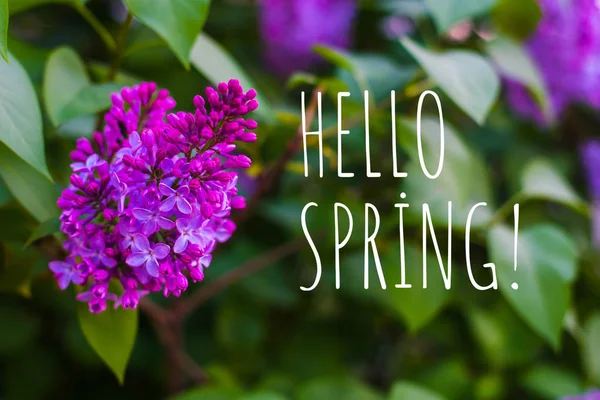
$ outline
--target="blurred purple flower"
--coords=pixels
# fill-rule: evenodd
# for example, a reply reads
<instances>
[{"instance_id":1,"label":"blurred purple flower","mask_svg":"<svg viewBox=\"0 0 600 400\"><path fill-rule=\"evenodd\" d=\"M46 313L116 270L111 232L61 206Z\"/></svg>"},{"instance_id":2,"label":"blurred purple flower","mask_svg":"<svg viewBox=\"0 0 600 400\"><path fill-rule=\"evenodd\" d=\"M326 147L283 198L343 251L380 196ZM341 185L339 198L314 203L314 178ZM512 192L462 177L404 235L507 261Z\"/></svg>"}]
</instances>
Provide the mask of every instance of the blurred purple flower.
<instances>
[{"instance_id":1,"label":"blurred purple flower","mask_svg":"<svg viewBox=\"0 0 600 400\"><path fill-rule=\"evenodd\" d=\"M535 33L527 40L527 49L540 70L549 95L553 114L558 117L568 104L585 103L596 108L600 107L600 4L595 0L575 0L568 2L560 0L538 0L542 11L542 17ZM522 115L541 124L545 123L541 111L524 87L514 82L508 82L508 99L514 109Z\"/></svg>"},{"instance_id":2,"label":"blurred purple flower","mask_svg":"<svg viewBox=\"0 0 600 400\"><path fill-rule=\"evenodd\" d=\"M260 6L260 18L261 34L266 47L265 56L267 62L271 69L282 76L286 76L297 70L306 70L319 61L319 56L312 51L313 46L319 44L340 48L347 48L350 43L350 36L353 20L356 13L356 7L355 0L262 0Z\"/></svg>"},{"instance_id":3,"label":"blurred purple flower","mask_svg":"<svg viewBox=\"0 0 600 400\"><path fill-rule=\"evenodd\" d=\"M580 155L586 176L586 180L588 184L589 191L592 202L592 238L593 242L596 246L600 246L600 174L598 173L600 170L600 140L589 140L580 147Z\"/></svg>"},{"instance_id":4,"label":"blurred purple flower","mask_svg":"<svg viewBox=\"0 0 600 400\"><path fill-rule=\"evenodd\" d=\"M600 391L598 390L592 390L580 395L571 396L561 399L562 400L600 400Z\"/></svg>"},{"instance_id":5,"label":"blurred purple flower","mask_svg":"<svg viewBox=\"0 0 600 400\"><path fill-rule=\"evenodd\" d=\"M383 34L387 39L392 40L398 39L402 37L411 33L414 29L414 25L412 21L408 18L402 16L392 15L385 18L381 21L380 28Z\"/></svg>"}]
</instances>

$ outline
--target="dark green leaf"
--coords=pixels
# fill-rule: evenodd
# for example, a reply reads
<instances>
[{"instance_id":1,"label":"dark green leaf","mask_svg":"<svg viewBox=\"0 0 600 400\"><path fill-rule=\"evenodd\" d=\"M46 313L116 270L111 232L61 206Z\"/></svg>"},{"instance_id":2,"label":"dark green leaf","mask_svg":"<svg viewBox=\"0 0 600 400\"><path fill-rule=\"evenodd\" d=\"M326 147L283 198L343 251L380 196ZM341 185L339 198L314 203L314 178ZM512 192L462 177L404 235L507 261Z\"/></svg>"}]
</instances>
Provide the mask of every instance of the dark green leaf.
<instances>
[{"instance_id":1,"label":"dark green leaf","mask_svg":"<svg viewBox=\"0 0 600 400\"><path fill-rule=\"evenodd\" d=\"M194 42L202 29L209 11L210 0L179 0L165 1L145 0L125 0L126 4L133 14L138 18L146 25L153 30L167 42L184 66L189 67L191 52Z\"/></svg>"},{"instance_id":2,"label":"dark green leaf","mask_svg":"<svg viewBox=\"0 0 600 400\"><path fill-rule=\"evenodd\" d=\"M524 40L532 34L535 30L539 21L542 17L542 13L537 0L499 0L492 11L492 19L496 27L499 31L512 38L519 41Z\"/></svg>"},{"instance_id":3,"label":"dark green leaf","mask_svg":"<svg viewBox=\"0 0 600 400\"><path fill-rule=\"evenodd\" d=\"M436 24L437 28L440 33L445 33L454 24L463 20L478 16L487 12L491 9L498 0L424 0Z\"/></svg>"},{"instance_id":4,"label":"dark green leaf","mask_svg":"<svg viewBox=\"0 0 600 400\"><path fill-rule=\"evenodd\" d=\"M39 321L36 317L23 309L11 307L3 304L0 308L0 326L7 327L11 329L0 329L0 354L4 355L9 354L18 354L34 343L35 337L39 328Z\"/></svg>"},{"instance_id":5,"label":"dark green leaf","mask_svg":"<svg viewBox=\"0 0 600 400\"><path fill-rule=\"evenodd\" d=\"M468 316L472 331L483 352L484 357L494 366L501 367L523 364L531 361L540 349L542 342L508 306L504 305L489 309L472 308L468 310Z\"/></svg>"},{"instance_id":6,"label":"dark green leaf","mask_svg":"<svg viewBox=\"0 0 600 400\"><path fill-rule=\"evenodd\" d=\"M557 227L550 225L538 225L519 232L518 243L517 271L514 271L513 260L514 235L513 230L504 226L493 227L488 234L488 242L491 260L496 266L499 287L503 295L517 312L529 325L536 332L555 348L559 347L561 328L569 303L571 285L576 275L577 248L570 238ZM518 291L511 288L513 282L518 284Z\"/></svg>"},{"instance_id":7,"label":"dark green leaf","mask_svg":"<svg viewBox=\"0 0 600 400\"><path fill-rule=\"evenodd\" d=\"M13 200L14 200L8 188L1 178L0 180L0 208Z\"/></svg>"},{"instance_id":8,"label":"dark green leaf","mask_svg":"<svg viewBox=\"0 0 600 400\"><path fill-rule=\"evenodd\" d=\"M56 204L57 193L53 184L48 179L18 157L4 145L0 143L0 176L4 181L12 194L34 218L40 222L45 221L57 215L58 211Z\"/></svg>"},{"instance_id":9,"label":"dark green leaf","mask_svg":"<svg viewBox=\"0 0 600 400\"><path fill-rule=\"evenodd\" d=\"M530 198L548 200L563 204L578 211L586 212L587 208L586 204L580 198L565 179L556 170L550 161L538 158L531 161L526 165L522 171L521 182L523 195Z\"/></svg>"},{"instance_id":10,"label":"dark green leaf","mask_svg":"<svg viewBox=\"0 0 600 400\"><path fill-rule=\"evenodd\" d=\"M264 120L271 120L273 117L270 107L254 83L251 79L227 51L213 39L203 33L198 36L191 51L190 60L193 66L210 81L215 85L221 82L226 82L231 79L238 79L245 90L255 88L258 92L257 99L260 105L256 111Z\"/></svg>"},{"instance_id":11,"label":"dark green leaf","mask_svg":"<svg viewBox=\"0 0 600 400\"><path fill-rule=\"evenodd\" d=\"M27 74L17 59L10 55L10 63L0 63L0 128L0 139L6 146L47 178L51 180L50 174L47 168L42 131L42 120L35 91Z\"/></svg>"},{"instance_id":12,"label":"dark green leaf","mask_svg":"<svg viewBox=\"0 0 600 400\"><path fill-rule=\"evenodd\" d=\"M40 224L34 231L30 237L26 242L25 247L27 247L37 240L42 238L53 234L59 231L60 227L60 220L57 216L45 221Z\"/></svg>"},{"instance_id":13,"label":"dark green leaf","mask_svg":"<svg viewBox=\"0 0 600 400\"><path fill-rule=\"evenodd\" d=\"M441 53L434 53L418 45L407 37L400 41L424 69L432 80L464 111L480 125L484 122L499 93L500 85L500 80L490 63L475 52L462 50L454 50Z\"/></svg>"},{"instance_id":14,"label":"dark green leaf","mask_svg":"<svg viewBox=\"0 0 600 400\"><path fill-rule=\"evenodd\" d=\"M382 266L389 266L385 270L386 281L389 286L387 290L381 292L384 301L393 309L399 313L406 322L409 328L413 332L417 331L431 321L440 311L450 298L451 292L445 289L438 261L434 254L427 254L427 279L428 287L423 290L423 282L422 251L412 246L405 246L405 256L406 268L405 273L406 283L413 286L409 289L396 288L392 285L400 284L400 246L394 246L386 256Z\"/></svg>"},{"instance_id":15,"label":"dark green leaf","mask_svg":"<svg viewBox=\"0 0 600 400\"><path fill-rule=\"evenodd\" d=\"M135 341L138 325L138 310L127 310L122 308L114 309L110 306L103 312L98 314L94 314L90 312L86 303L78 303L78 315L81 328L88 342L106 364L113 372L121 384L123 383L126 369Z\"/></svg>"},{"instance_id":16,"label":"dark green leaf","mask_svg":"<svg viewBox=\"0 0 600 400\"><path fill-rule=\"evenodd\" d=\"M390 395L388 399L391 400L444 400L444 398L436 393L412 383L406 382L400 381L402 382L396 382L392 387Z\"/></svg>"}]
</instances>

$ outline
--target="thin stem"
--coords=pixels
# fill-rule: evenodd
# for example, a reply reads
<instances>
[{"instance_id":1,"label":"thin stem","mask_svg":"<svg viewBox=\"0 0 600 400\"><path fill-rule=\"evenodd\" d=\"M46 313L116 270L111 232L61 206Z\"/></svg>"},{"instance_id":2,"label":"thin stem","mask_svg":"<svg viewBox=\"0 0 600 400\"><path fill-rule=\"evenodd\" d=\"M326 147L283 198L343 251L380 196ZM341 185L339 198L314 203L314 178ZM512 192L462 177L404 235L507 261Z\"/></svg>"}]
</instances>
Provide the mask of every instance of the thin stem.
<instances>
[{"instance_id":1,"label":"thin stem","mask_svg":"<svg viewBox=\"0 0 600 400\"><path fill-rule=\"evenodd\" d=\"M116 77L119 70L121 59L123 55L126 39L130 26L133 20L133 14L129 12L125 20L121 26L118 33L116 45L114 47L114 51L109 71L107 75L106 80L110 82L115 80ZM100 131L104 120L102 112L99 112L96 119L95 131Z\"/></svg>"},{"instance_id":2,"label":"thin stem","mask_svg":"<svg viewBox=\"0 0 600 400\"><path fill-rule=\"evenodd\" d=\"M139 307L146 314L154 328L161 343L164 348L166 356L168 360L169 384L169 391L174 392L178 390L180 385L179 377L179 373L184 372L195 384L205 384L208 380L208 376L183 349L182 340L182 321L174 322L172 313L155 304L147 298L143 298L140 302Z\"/></svg>"},{"instance_id":3,"label":"thin stem","mask_svg":"<svg viewBox=\"0 0 600 400\"><path fill-rule=\"evenodd\" d=\"M129 12L125 20L121 26L117 38L116 47L110 69L107 78L108 81L114 81L119 69L121 59L124 51L127 34L129 30L131 24L133 20L133 14Z\"/></svg>"},{"instance_id":4,"label":"thin stem","mask_svg":"<svg viewBox=\"0 0 600 400\"><path fill-rule=\"evenodd\" d=\"M198 307L226 289L230 286L288 256L296 252L304 246L306 241L296 240L275 248L267 253L256 257L244 263L237 268L230 271L196 292L190 297L179 302L173 311L175 320L182 319Z\"/></svg>"},{"instance_id":5,"label":"thin stem","mask_svg":"<svg viewBox=\"0 0 600 400\"><path fill-rule=\"evenodd\" d=\"M83 3L79 2L75 2L73 5L78 12L90 25L96 32L102 40L106 46L111 52L115 50L116 44L112 36L109 32L95 16Z\"/></svg>"}]
</instances>

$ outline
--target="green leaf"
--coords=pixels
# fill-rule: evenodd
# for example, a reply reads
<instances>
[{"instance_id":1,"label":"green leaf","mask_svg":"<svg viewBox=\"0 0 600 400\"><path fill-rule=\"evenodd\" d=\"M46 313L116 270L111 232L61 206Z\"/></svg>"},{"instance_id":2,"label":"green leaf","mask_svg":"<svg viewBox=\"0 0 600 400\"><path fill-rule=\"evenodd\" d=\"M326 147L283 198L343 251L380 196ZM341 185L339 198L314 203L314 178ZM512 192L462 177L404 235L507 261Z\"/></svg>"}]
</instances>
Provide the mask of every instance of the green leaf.
<instances>
[{"instance_id":1,"label":"green leaf","mask_svg":"<svg viewBox=\"0 0 600 400\"><path fill-rule=\"evenodd\" d=\"M521 178L522 194L530 198L548 200L556 202L572 208L576 210L585 212L587 208L586 204L576 193L569 184L556 170L550 161L539 158L531 161L524 167Z\"/></svg>"},{"instance_id":2,"label":"green leaf","mask_svg":"<svg viewBox=\"0 0 600 400\"><path fill-rule=\"evenodd\" d=\"M526 324L504 303L491 309L471 308L466 312L474 335L486 360L495 367L504 367L524 364L532 361L541 347L542 340L530 330Z\"/></svg>"},{"instance_id":3,"label":"green leaf","mask_svg":"<svg viewBox=\"0 0 600 400\"><path fill-rule=\"evenodd\" d=\"M125 0L126 4L133 14L165 40L185 67L189 68L191 53L194 42L204 26L209 10L210 0Z\"/></svg>"},{"instance_id":4,"label":"green leaf","mask_svg":"<svg viewBox=\"0 0 600 400\"><path fill-rule=\"evenodd\" d=\"M57 193L53 184L48 179L18 157L3 144L0 143L0 175L12 194L35 219L39 222L45 221L57 215L58 211L56 204Z\"/></svg>"},{"instance_id":5,"label":"green leaf","mask_svg":"<svg viewBox=\"0 0 600 400\"><path fill-rule=\"evenodd\" d=\"M529 55L521 45L508 38L503 37L499 37L488 43L486 47L487 52L499 69L502 75L524 85L530 92L533 98L540 107L547 121L553 121L554 117L545 86L538 69Z\"/></svg>"},{"instance_id":6,"label":"green leaf","mask_svg":"<svg viewBox=\"0 0 600 400\"><path fill-rule=\"evenodd\" d=\"M59 232L60 226L60 220L58 216L49 219L43 222L36 228L27 241L24 246L27 247L31 245L34 242L42 238L53 234Z\"/></svg>"},{"instance_id":7,"label":"green leaf","mask_svg":"<svg viewBox=\"0 0 600 400\"><path fill-rule=\"evenodd\" d=\"M584 390L583 384L579 378L569 371L549 365L540 365L535 367L526 374L524 378L523 383L526 388L548 400L564 398L582 393Z\"/></svg>"},{"instance_id":8,"label":"green leaf","mask_svg":"<svg viewBox=\"0 0 600 400\"><path fill-rule=\"evenodd\" d=\"M512 229L505 226L496 226L489 230L487 239L491 260L496 266L498 284L501 292L515 310L529 325L536 332L555 348L559 348L561 328L570 300L570 289L576 275L577 268L577 249L570 237L557 227L550 225L538 225L519 232L518 243L517 271L514 271L513 261L514 233ZM511 286L514 282L518 284L518 290L514 290Z\"/></svg>"},{"instance_id":9,"label":"green leaf","mask_svg":"<svg viewBox=\"0 0 600 400\"><path fill-rule=\"evenodd\" d=\"M0 128L0 142L2 142L27 163L51 180L51 176L47 168L42 130L42 120L35 91L27 74L17 59L10 55L10 63L0 63Z\"/></svg>"},{"instance_id":10,"label":"green leaf","mask_svg":"<svg viewBox=\"0 0 600 400\"><path fill-rule=\"evenodd\" d=\"M346 83L353 97L357 97L362 106L363 100L362 91L366 89L370 90L370 97L371 101L377 104L390 100L390 91L402 88L413 78L416 72L416 68L409 66L404 66L397 63L392 59L382 54L366 53L352 53L347 56L352 65L352 70L343 69L339 71L337 75ZM363 77L363 84L358 80L357 76ZM337 102L337 92L334 97Z\"/></svg>"},{"instance_id":11,"label":"green leaf","mask_svg":"<svg viewBox=\"0 0 600 400\"><path fill-rule=\"evenodd\" d=\"M404 38L400 41L408 51L419 63L431 78L457 105L480 125L485 121L487 115L498 96L500 87L500 80L490 63L478 54L471 51L455 50L442 53L434 53L420 46L408 38Z\"/></svg>"},{"instance_id":12,"label":"green leaf","mask_svg":"<svg viewBox=\"0 0 600 400\"><path fill-rule=\"evenodd\" d=\"M368 90L369 86L364 70L358 66L352 55L350 53L343 50L332 48L320 45L314 46L314 51L331 63L338 67L346 70L351 73L358 84L361 90Z\"/></svg>"},{"instance_id":13,"label":"green leaf","mask_svg":"<svg viewBox=\"0 0 600 400\"><path fill-rule=\"evenodd\" d=\"M444 398L436 393L412 383L403 381L394 383L390 393L389 400L444 400Z\"/></svg>"},{"instance_id":14,"label":"green leaf","mask_svg":"<svg viewBox=\"0 0 600 400\"><path fill-rule=\"evenodd\" d=\"M8 54L8 47L7 43L8 37L9 12L8 7L8 0L0 0L0 55L7 62L9 61Z\"/></svg>"},{"instance_id":15,"label":"green leaf","mask_svg":"<svg viewBox=\"0 0 600 400\"><path fill-rule=\"evenodd\" d=\"M463 20L478 16L487 12L491 9L498 0L425 0L425 3L429 10L440 33L445 33L454 24Z\"/></svg>"},{"instance_id":16,"label":"green leaf","mask_svg":"<svg viewBox=\"0 0 600 400\"><path fill-rule=\"evenodd\" d=\"M198 36L191 51L190 60L192 65L213 84L215 85L221 82L226 82L231 79L238 79L245 90L252 88L257 88L255 84L228 52L212 38L203 33ZM273 116L271 109L266 100L262 96L259 89L257 99L260 105L256 111L264 120L272 120Z\"/></svg>"},{"instance_id":17,"label":"green leaf","mask_svg":"<svg viewBox=\"0 0 600 400\"><path fill-rule=\"evenodd\" d=\"M348 377L341 377L339 378L319 378L308 383L299 390L297 400L329 400L333 399L356 400L379 400L383 398L372 389L360 382Z\"/></svg>"},{"instance_id":18,"label":"green leaf","mask_svg":"<svg viewBox=\"0 0 600 400\"><path fill-rule=\"evenodd\" d=\"M87 303L78 303L78 316L81 329L88 342L91 346L113 372L121 384L123 384L126 367L130 357L135 341L138 325L138 310L128 310L121 308L115 309L109 306L104 312L94 314L89 311Z\"/></svg>"},{"instance_id":19,"label":"green leaf","mask_svg":"<svg viewBox=\"0 0 600 400\"><path fill-rule=\"evenodd\" d=\"M536 0L499 0L491 13L494 24L500 32L518 41L522 41L529 37L535 30L539 21L542 16L542 12Z\"/></svg>"},{"instance_id":20,"label":"green leaf","mask_svg":"<svg viewBox=\"0 0 600 400\"><path fill-rule=\"evenodd\" d=\"M493 213L493 202L489 175L485 164L481 158L466 145L450 124L444 123L445 140L444 163L441 174L437 179L431 180L424 176L418 160L417 125L415 121L398 120L398 135L401 147L407 152L411 160L406 167L407 177L403 179L402 191L406 193L406 200L412 205L405 210L406 222L420 223L422 216L421 204L427 203L430 207L433 222L436 227L445 227L448 223L448 201L452 201L452 224L458 228L465 225L469 211L477 203L486 202L488 206L479 208L473 215L472 226L482 226L489 221ZM421 123L421 131L424 162L430 172L435 172L439 163L440 145L440 127L438 118L423 117Z\"/></svg>"},{"instance_id":21,"label":"green leaf","mask_svg":"<svg viewBox=\"0 0 600 400\"><path fill-rule=\"evenodd\" d=\"M390 266L384 270L388 289L380 293L385 302L394 310L399 313L406 322L411 331L415 332L433 320L450 298L451 292L445 289L438 262L435 254L428 253L427 258L427 277L428 287L423 289L422 251L413 246L407 245L405 249L405 273L406 283L413 286L409 289L402 289L392 286L401 282L399 262L400 258L400 246L395 246L386 254L386 258L381 265ZM442 251L444 261L446 258Z\"/></svg>"},{"instance_id":22,"label":"green leaf","mask_svg":"<svg viewBox=\"0 0 600 400\"><path fill-rule=\"evenodd\" d=\"M45 72L43 90L44 101L52 123L56 126L78 117L93 114L109 107L111 103L110 94L120 89L121 85L113 84L105 84L93 85L87 75L84 64L75 51L69 48L62 47L53 51L50 55L47 62Z\"/></svg>"},{"instance_id":23,"label":"green leaf","mask_svg":"<svg viewBox=\"0 0 600 400\"><path fill-rule=\"evenodd\" d=\"M591 382L592 382L596 385L600 385L600 312L595 312L587 321L584 327L584 331L582 345L582 353L584 361L585 370Z\"/></svg>"}]
</instances>

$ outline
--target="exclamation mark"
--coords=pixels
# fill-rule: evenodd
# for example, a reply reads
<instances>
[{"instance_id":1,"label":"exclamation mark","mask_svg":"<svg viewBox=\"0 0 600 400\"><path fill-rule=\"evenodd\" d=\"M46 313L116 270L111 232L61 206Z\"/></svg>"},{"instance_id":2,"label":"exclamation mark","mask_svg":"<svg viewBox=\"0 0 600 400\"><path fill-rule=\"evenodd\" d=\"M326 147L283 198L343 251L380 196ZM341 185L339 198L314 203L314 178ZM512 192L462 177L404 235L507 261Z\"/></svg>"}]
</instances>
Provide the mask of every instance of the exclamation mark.
<instances>
[{"instance_id":1,"label":"exclamation mark","mask_svg":"<svg viewBox=\"0 0 600 400\"><path fill-rule=\"evenodd\" d=\"M518 237L519 214L519 204L515 204L514 207L514 247L513 245L514 251L514 270L516 273L517 269L517 259ZM518 290L519 286L517 282L513 282L511 286L513 290Z\"/></svg>"}]
</instances>

